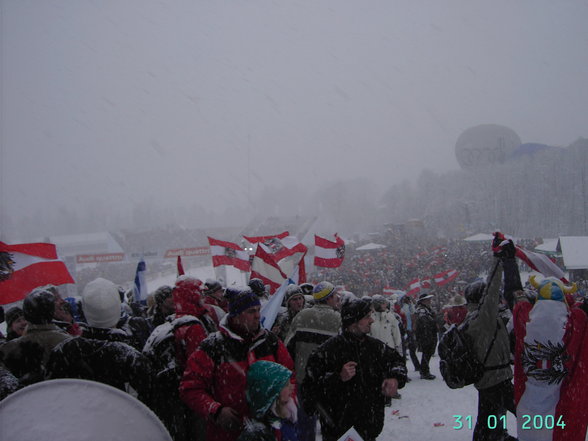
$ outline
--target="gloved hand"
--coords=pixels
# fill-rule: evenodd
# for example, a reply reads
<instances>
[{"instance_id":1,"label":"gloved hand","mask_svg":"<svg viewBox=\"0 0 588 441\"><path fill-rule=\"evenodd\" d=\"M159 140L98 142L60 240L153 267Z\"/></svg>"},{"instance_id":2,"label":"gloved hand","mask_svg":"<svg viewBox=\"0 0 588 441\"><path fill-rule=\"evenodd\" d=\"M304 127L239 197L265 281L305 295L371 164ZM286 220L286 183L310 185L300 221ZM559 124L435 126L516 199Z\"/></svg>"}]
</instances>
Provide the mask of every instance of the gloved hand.
<instances>
[{"instance_id":1,"label":"gloved hand","mask_svg":"<svg viewBox=\"0 0 588 441\"><path fill-rule=\"evenodd\" d=\"M512 240L510 239L506 239L504 235L499 232L494 232L494 238L492 244L492 249L495 257L506 258L514 258L516 254L516 249Z\"/></svg>"},{"instance_id":2,"label":"gloved hand","mask_svg":"<svg viewBox=\"0 0 588 441\"><path fill-rule=\"evenodd\" d=\"M494 234L493 232L494 238L492 242L492 250L493 252L495 257L500 257L502 251L501 248L501 243L506 239L502 233L500 232L495 232Z\"/></svg>"}]
</instances>

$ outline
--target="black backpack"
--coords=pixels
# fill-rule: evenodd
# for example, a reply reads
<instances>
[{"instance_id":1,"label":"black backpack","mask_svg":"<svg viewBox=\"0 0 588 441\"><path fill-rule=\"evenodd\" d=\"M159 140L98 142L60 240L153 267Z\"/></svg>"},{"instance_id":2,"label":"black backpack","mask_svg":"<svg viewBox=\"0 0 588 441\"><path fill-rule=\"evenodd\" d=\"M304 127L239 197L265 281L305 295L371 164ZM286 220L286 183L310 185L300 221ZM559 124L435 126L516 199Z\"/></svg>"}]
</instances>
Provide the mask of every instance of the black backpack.
<instances>
[{"instance_id":1,"label":"black backpack","mask_svg":"<svg viewBox=\"0 0 588 441\"><path fill-rule=\"evenodd\" d=\"M178 384L182 374L182 367L178 364L176 356L176 347L174 331L183 326L191 325L201 323L199 319L193 316L186 315L175 319L169 320L155 328L147 340L143 349L143 353L147 356L153 365L155 374L155 381L160 384Z\"/></svg>"},{"instance_id":2,"label":"black backpack","mask_svg":"<svg viewBox=\"0 0 588 441\"><path fill-rule=\"evenodd\" d=\"M457 389L478 382L484 374L486 361L494 343L498 329L498 325L487 351L483 362L480 361L475 354L472 343L465 332L468 326L468 322L464 322L458 326L454 324L442 335L438 347L438 351L440 359L440 371L443 378L448 387L452 389Z\"/></svg>"}]
</instances>

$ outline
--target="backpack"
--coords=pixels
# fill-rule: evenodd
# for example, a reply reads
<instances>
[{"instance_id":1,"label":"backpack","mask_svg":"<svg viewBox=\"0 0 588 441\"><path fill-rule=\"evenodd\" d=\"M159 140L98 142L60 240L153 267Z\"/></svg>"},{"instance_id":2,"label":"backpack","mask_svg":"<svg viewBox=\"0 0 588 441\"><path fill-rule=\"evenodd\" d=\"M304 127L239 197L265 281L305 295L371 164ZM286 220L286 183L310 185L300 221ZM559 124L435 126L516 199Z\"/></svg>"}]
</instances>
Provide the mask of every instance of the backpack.
<instances>
[{"instance_id":1,"label":"backpack","mask_svg":"<svg viewBox=\"0 0 588 441\"><path fill-rule=\"evenodd\" d=\"M176 357L176 350L175 331L181 327L201 323L199 319L190 315L186 315L181 317L169 320L155 328L147 340L143 349L143 353L148 357L154 367L155 377L155 381L160 384L178 384L182 374L182 368L178 363Z\"/></svg>"},{"instance_id":2,"label":"backpack","mask_svg":"<svg viewBox=\"0 0 588 441\"><path fill-rule=\"evenodd\" d=\"M498 329L498 325L487 351L483 363L478 359L473 349L473 345L469 337L466 333L468 322L464 322L458 326L454 324L442 335L438 347L438 352L440 359L440 371L443 378L448 387L452 389L457 389L478 382L483 376L486 370L485 366L487 359L495 340Z\"/></svg>"}]
</instances>

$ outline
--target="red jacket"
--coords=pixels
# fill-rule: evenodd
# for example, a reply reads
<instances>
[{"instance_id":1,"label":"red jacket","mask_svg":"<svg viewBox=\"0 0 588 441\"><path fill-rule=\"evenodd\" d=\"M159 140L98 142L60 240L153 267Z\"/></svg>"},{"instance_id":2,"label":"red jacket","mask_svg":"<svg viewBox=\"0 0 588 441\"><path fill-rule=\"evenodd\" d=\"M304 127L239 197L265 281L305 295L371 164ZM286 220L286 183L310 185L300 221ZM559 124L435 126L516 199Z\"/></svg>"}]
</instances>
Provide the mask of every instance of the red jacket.
<instances>
[{"instance_id":1,"label":"red jacket","mask_svg":"<svg viewBox=\"0 0 588 441\"><path fill-rule=\"evenodd\" d=\"M174 334L176 342L176 358L181 367L185 367L187 360L192 353L196 351L202 341L211 333L217 330L216 321L209 315L207 307L203 302L201 291L202 282L200 280L187 277L177 279L173 292L173 297L176 309L176 318L188 315L194 316L199 319L201 323L183 326L175 330Z\"/></svg>"},{"instance_id":2,"label":"red jacket","mask_svg":"<svg viewBox=\"0 0 588 441\"><path fill-rule=\"evenodd\" d=\"M401 306L399 303L395 303L394 306L394 312L396 312L401 318L404 329L407 329L407 319L405 314L403 310L402 312Z\"/></svg>"},{"instance_id":3,"label":"red jacket","mask_svg":"<svg viewBox=\"0 0 588 441\"><path fill-rule=\"evenodd\" d=\"M180 386L180 397L198 415L207 419L206 441L233 441L238 438L240 431L227 432L213 422L214 417L221 407L230 407L240 413L242 417L250 416L245 396L246 382L246 374L250 365L259 360L265 360L277 362L293 371L294 364L283 342L274 334L263 329L251 340L246 340L228 329L226 317L221 323L220 330L209 336L189 358Z\"/></svg>"},{"instance_id":4,"label":"red jacket","mask_svg":"<svg viewBox=\"0 0 588 441\"><path fill-rule=\"evenodd\" d=\"M467 314L467 306L463 305L459 306L453 306L446 308L444 312L444 316L445 322L449 325L455 324L458 325L464 321Z\"/></svg>"}]
</instances>

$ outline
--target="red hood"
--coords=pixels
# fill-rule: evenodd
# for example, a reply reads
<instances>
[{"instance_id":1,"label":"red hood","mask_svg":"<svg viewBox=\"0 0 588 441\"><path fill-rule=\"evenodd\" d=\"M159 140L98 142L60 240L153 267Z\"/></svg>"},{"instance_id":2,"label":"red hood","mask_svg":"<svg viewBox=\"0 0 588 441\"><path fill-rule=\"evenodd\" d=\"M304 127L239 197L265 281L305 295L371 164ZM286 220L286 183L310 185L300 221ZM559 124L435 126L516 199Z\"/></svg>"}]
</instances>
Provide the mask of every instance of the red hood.
<instances>
[{"instance_id":1,"label":"red hood","mask_svg":"<svg viewBox=\"0 0 588 441\"><path fill-rule=\"evenodd\" d=\"M176 316L191 315L200 316L206 313L202 296L202 290L204 286L201 280L195 278L182 276L183 277L178 278L173 289L173 298L176 309Z\"/></svg>"}]
</instances>

